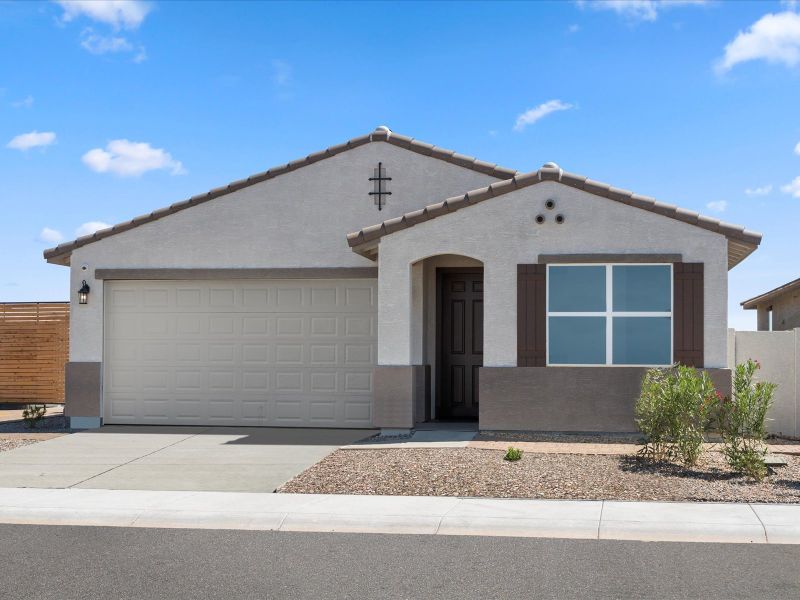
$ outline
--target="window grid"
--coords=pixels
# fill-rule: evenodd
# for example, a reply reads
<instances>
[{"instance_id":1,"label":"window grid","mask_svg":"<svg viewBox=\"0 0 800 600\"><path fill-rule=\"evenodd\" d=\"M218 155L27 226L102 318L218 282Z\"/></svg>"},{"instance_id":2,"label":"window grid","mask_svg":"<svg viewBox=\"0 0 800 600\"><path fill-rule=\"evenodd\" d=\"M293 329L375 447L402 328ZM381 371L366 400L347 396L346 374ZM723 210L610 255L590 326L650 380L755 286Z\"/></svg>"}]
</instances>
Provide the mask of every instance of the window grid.
<instances>
[{"instance_id":1,"label":"window grid","mask_svg":"<svg viewBox=\"0 0 800 600\"><path fill-rule=\"evenodd\" d=\"M613 364L613 317L666 317L670 319L670 344L669 357L674 356L674 333L672 325L672 319L674 308L674 276L672 264L656 263L560 263L547 265L546 288L545 298L546 304L546 366L620 366L661 367L670 365L650 364L643 365ZM606 317L606 363L592 364L568 364L562 363L550 364L550 317ZM670 307L670 312L651 312L613 311L613 266L630 266L632 265L641 266L669 266L670 273L669 277L670 285L669 293ZM549 308L550 298L550 267L569 267L571 266L601 266L605 267L606 311L566 312L550 312Z\"/></svg>"}]
</instances>

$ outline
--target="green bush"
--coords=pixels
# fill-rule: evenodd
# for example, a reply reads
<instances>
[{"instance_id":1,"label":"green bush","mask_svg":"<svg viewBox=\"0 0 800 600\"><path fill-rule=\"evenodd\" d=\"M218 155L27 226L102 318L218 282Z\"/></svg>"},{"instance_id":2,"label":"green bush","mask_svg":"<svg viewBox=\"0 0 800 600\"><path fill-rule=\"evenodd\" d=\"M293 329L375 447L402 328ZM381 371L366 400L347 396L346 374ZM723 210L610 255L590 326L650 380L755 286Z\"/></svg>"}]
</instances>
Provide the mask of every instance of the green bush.
<instances>
[{"instance_id":1,"label":"green bush","mask_svg":"<svg viewBox=\"0 0 800 600\"><path fill-rule=\"evenodd\" d=\"M519 461L522 457L523 451L519 449L513 447L509 447L505 455L504 456L504 460L513 462L514 461Z\"/></svg>"},{"instance_id":2,"label":"green bush","mask_svg":"<svg viewBox=\"0 0 800 600\"><path fill-rule=\"evenodd\" d=\"M36 405L32 404L26 406L22 413L23 420L28 428L32 429L36 427L37 423L43 419L46 413L46 405Z\"/></svg>"},{"instance_id":3,"label":"green bush","mask_svg":"<svg viewBox=\"0 0 800 600\"><path fill-rule=\"evenodd\" d=\"M766 451L765 439L766 435L766 414L773 401L776 385L768 382L753 382L754 376L761 364L749 358L747 362L737 365L734 372L731 398L723 398L718 401L718 426L723 442L723 453L729 465L735 470L760 480L767 474L768 470L764 462Z\"/></svg>"},{"instance_id":4,"label":"green bush","mask_svg":"<svg viewBox=\"0 0 800 600\"><path fill-rule=\"evenodd\" d=\"M649 369L645 376L640 396L635 407L637 425L646 439L640 454L654 460L679 460L688 466L696 464L701 454L705 431L709 425L711 411L715 403L714 388L708 374L690 367L678 365L668 369Z\"/></svg>"}]
</instances>

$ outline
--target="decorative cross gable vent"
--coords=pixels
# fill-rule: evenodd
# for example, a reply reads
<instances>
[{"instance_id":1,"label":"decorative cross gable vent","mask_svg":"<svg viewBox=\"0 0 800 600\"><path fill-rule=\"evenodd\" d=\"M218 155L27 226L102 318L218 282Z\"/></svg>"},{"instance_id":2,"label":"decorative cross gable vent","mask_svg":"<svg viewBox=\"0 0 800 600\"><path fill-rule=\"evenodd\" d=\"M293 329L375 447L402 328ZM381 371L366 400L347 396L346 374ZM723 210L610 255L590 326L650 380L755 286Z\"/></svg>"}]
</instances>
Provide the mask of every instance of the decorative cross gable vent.
<instances>
[{"instance_id":1,"label":"decorative cross gable vent","mask_svg":"<svg viewBox=\"0 0 800 600\"><path fill-rule=\"evenodd\" d=\"M393 192L386 190L386 182L391 181L391 177L386 176L386 169L382 166L382 162L379 162L377 167L373 169L373 176L368 179L373 182L373 191L369 192L369 196L374 196L374 202L378 209L380 211L385 203L385 196L391 195Z\"/></svg>"}]
</instances>

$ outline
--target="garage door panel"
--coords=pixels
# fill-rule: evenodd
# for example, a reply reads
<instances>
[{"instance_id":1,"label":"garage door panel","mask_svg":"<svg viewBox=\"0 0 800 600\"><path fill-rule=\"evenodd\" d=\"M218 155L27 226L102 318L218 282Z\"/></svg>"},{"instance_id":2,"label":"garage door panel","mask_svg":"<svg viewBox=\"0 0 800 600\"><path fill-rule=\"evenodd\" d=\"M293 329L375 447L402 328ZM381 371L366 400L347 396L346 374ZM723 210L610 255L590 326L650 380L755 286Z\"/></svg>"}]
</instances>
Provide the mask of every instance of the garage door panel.
<instances>
[{"instance_id":1,"label":"garage door panel","mask_svg":"<svg viewBox=\"0 0 800 600\"><path fill-rule=\"evenodd\" d=\"M107 282L104 411L108 423L145 423L351 427L371 426L372 372L376 356L376 282L372 280L292 280L288 281L204 282Z\"/></svg>"}]
</instances>

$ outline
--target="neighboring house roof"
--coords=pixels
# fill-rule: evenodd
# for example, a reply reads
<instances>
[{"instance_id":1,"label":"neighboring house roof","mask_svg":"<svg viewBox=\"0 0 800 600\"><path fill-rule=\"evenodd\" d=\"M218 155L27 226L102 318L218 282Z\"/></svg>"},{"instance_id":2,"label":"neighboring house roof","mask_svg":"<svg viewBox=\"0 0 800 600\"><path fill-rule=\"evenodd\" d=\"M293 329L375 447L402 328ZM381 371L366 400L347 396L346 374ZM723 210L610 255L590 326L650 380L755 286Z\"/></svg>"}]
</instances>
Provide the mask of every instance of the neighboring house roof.
<instances>
[{"instance_id":1,"label":"neighboring house roof","mask_svg":"<svg viewBox=\"0 0 800 600\"><path fill-rule=\"evenodd\" d=\"M250 186L296 170L372 142L386 142L396 146L501 179L508 179L519 172L506 168L405 136L393 132L384 126L379 126L372 133L360 136L305 157L234 182L150 213L59 245L44 251L44 256L47 261L59 264L69 264L69 256L74 249L131 229Z\"/></svg>"},{"instance_id":2,"label":"neighboring house roof","mask_svg":"<svg viewBox=\"0 0 800 600\"><path fill-rule=\"evenodd\" d=\"M381 237L417 224L514 191L546 181L553 181L634 207L646 210L724 235L728 238L728 269L732 268L756 249L762 239L762 234L672 205L662 203L651 198L589 179L584 176L563 171L554 163L547 163L537 171L517 175L505 180L466 193L363 229L347 235L348 243L355 252L371 258L375 258L377 242Z\"/></svg>"},{"instance_id":3,"label":"neighboring house roof","mask_svg":"<svg viewBox=\"0 0 800 600\"><path fill-rule=\"evenodd\" d=\"M744 309L756 309L759 305L767 303L784 294L796 290L800 290L800 278L798 278L774 289L740 303Z\"/></svg>"}]
</instances>

